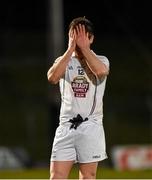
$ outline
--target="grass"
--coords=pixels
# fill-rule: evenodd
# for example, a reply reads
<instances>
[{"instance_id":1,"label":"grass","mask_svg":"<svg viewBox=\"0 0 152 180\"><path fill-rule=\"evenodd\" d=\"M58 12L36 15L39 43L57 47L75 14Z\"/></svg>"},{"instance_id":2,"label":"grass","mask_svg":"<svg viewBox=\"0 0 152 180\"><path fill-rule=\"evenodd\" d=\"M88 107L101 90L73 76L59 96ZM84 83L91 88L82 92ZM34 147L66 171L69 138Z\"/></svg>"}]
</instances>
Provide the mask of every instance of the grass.
<instances>
[{"instance_id":1,"label":"grass","mask_svg":"<svg viewBox=\"0 0 152 180\"><path fill-rule=\"evenodd\" d=\"M148 179L152 178L152 170L147 170L137 171L139 170L133 171L117 171L112 169L108 169L99 167L97 173L97 179ZM36 168L36 169L17 170L0 170L0 178L3 179L49 179L49 169L45 168L45 169ZM78 177L78 171L77 167L73 167L69 177L71 179L77 179Z\"/></svg>"}]
</instances>

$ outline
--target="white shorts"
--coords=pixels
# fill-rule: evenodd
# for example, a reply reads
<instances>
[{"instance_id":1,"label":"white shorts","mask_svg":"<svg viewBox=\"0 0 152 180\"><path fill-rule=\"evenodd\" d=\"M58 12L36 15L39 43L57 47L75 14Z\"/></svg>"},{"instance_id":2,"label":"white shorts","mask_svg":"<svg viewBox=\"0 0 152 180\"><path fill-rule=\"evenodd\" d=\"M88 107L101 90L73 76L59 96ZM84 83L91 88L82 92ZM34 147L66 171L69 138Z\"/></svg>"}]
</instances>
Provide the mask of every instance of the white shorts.
<instances>
[{"instance_id":1,"label":"white shorts","mask_svg":"<svg viewBox=\"0 0 152 180\"><path fill-rule=\"evenodd\" d=\"M102 126L101 120L87 120L89 121L82 122L82 124L75 129L70 129L71 124L70 122L64 123L66 124L61 125L57 128L54 140L51 157L51 161L73 161L81 163L97 162L103 160L107 158L105 147L105 137L103 125Z\"/></svg>"}]
</instances>

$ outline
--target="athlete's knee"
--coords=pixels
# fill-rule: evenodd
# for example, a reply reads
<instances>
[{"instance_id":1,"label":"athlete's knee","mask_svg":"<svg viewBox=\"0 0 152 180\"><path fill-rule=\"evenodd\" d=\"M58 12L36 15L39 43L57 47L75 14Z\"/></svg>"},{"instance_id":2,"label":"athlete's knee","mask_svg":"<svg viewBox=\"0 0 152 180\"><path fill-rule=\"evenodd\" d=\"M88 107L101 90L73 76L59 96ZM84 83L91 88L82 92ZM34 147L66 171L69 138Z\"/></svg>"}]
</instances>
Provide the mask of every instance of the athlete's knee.
<instances>
[{"instance_id":1,"label":"athlete's knee","mask_svg":"<svg viewBox=\"0 0 152 180\"><path fill-rule=\"evenodd\" d=\"M66 179L67 177L66 173L65 173L61 171L55 171L57 170L54 171L50 171L50 180L57 179Z\"/></svg>"},{"instance_id":2,"label":"athlete's knee","mask_svg":"<svg viewBox=\"0 0 152 180\"><path fill-rule=\"evenodd\" d=\"M96 179L96 172L84 172L86 173L82 172L84 173L80 173L80 179L83 179L81 180L86 179Z\"/></svg>"}]
</instances>

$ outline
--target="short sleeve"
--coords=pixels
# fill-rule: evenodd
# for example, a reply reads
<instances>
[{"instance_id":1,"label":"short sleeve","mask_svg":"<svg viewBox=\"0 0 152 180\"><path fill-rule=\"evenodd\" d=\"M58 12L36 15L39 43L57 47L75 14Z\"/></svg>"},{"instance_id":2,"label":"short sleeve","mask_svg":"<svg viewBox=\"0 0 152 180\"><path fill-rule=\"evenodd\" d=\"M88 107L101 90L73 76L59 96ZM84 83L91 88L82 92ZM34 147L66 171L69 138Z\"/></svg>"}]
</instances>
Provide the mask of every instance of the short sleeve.
<instances>
[{"instance_id":1,"label":"short sleeve","mask_svg":"<svg viewBox=\"0 0 152 180\"><path fill-rule=\"evenodd\" d=\"M103 63L105 64L109 71L110 65L108 58L105 56L98 56L99 58L102 62Z\"/></svg>"}]
</instances>

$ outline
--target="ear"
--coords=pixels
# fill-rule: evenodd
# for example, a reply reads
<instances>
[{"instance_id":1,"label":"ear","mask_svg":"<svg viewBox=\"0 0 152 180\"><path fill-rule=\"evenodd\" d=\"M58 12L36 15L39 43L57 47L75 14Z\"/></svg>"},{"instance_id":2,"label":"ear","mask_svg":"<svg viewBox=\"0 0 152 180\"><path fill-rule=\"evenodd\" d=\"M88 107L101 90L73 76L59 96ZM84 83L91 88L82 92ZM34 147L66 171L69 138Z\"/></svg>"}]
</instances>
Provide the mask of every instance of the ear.
<instances>
[{"instance_id":1,"label":"ear","mask_svg":"<svg viewBox=\"0 0 152 180\"><path fill-rule=\"evenodd\" d=\"M91 35L90 40L90 44L92 44L94 40L94 35Z\"/></svg>"}]
</instances>

